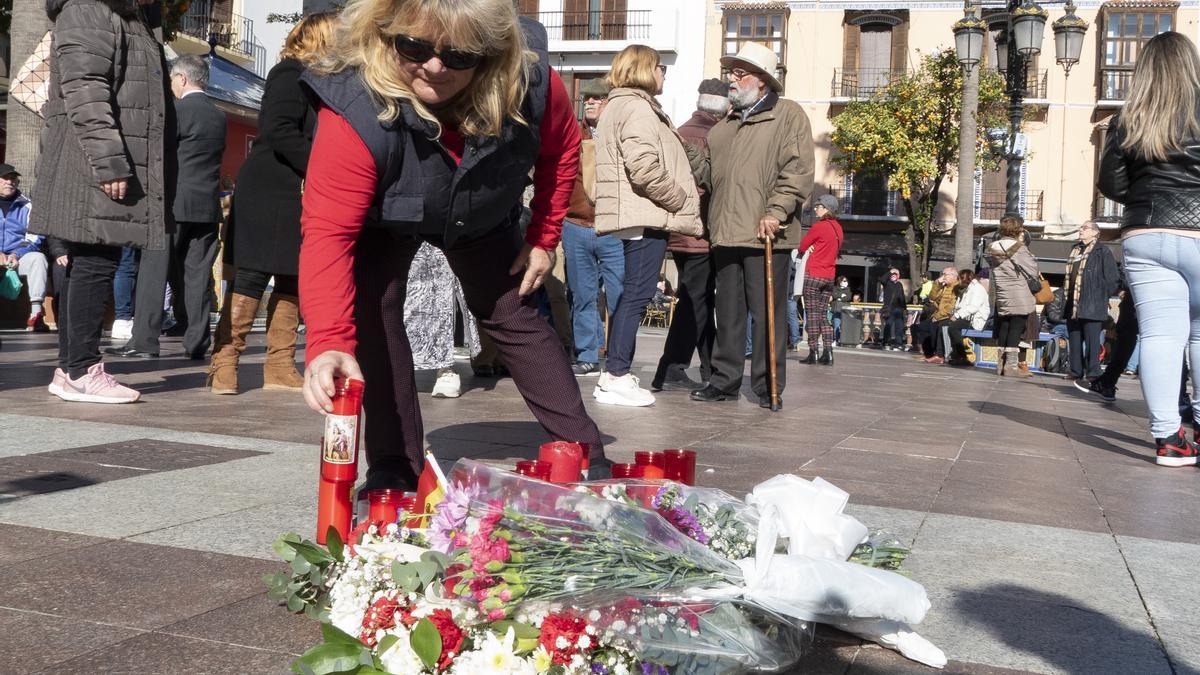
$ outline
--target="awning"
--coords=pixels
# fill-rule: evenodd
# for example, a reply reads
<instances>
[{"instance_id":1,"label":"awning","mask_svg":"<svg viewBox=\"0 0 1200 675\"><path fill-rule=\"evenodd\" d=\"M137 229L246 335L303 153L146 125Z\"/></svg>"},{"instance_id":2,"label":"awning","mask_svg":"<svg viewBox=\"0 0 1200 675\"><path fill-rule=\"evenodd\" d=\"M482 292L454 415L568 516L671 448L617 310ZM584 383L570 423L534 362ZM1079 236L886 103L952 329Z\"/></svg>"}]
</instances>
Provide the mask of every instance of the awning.
<instances>
[{"instance_id":1,"label":"awning","mask_svg":"<svg viewBox=\"0 0 1200 675\"><path fill-rule=\"evenodd\" d=\"M899 266L906 264L907 253L903 234L878 232L846 232L838 264L871 267L889 265ZM1030 248L1039 262L1039 267L1044 274L1065 274L1068 255L1075 241L1065 240L1033 239ZM931 238L930 268L936 269L954 261L954 238L950 236L936 236ZM1109 247L1119 263L1122 259L1120 241L1115 241L1100 242ZM972 252L978 251L979 239L975 239Z\"/></svg>"}]
</instances>

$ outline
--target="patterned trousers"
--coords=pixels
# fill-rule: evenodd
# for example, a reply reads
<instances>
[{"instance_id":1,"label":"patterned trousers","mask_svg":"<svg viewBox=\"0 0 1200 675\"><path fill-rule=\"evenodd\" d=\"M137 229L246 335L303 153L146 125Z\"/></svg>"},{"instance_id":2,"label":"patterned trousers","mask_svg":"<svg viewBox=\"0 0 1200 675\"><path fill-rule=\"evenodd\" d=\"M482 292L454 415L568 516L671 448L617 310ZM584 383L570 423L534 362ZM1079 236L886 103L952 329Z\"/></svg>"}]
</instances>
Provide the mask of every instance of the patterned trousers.
<instances>
[{"instance_id":1,"label":"patterned trousers","mask_svg":"<svg viewBox=\"0 0 1200 675\"><path fill-rule=\"evenodd\" d=\"M805 327L810 348L815 350L822 338L826 347L832 347L834 338L833 328L828 316L828 312L833 290L833 279L805 276L803 290L803 297L805 309Z\"/></svg>"}]
</instances>

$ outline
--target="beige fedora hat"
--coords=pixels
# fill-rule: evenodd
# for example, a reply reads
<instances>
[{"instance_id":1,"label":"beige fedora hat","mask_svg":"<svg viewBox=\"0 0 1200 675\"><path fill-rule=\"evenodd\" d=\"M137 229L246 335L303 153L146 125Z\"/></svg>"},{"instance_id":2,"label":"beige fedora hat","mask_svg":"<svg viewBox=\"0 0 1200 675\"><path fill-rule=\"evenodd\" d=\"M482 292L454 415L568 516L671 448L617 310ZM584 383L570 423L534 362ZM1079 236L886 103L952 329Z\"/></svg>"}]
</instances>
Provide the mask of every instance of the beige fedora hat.
<instances>
[{"instance_id":1,"label":"beige fedora hat","mask_svg":"<svg viewBox=\"0 0 1200 675\"><path fill-rule=\"evenodd\" d=\"M735 64L740 63L748 65L759 74L764 75L772 89L778 92L782 92L782 85L774 74L778 67L778 57L772 49L761 43L746 42L735 55L721 57L720 62L723 67L732 68Z\"/></svg>"}]
</instances>

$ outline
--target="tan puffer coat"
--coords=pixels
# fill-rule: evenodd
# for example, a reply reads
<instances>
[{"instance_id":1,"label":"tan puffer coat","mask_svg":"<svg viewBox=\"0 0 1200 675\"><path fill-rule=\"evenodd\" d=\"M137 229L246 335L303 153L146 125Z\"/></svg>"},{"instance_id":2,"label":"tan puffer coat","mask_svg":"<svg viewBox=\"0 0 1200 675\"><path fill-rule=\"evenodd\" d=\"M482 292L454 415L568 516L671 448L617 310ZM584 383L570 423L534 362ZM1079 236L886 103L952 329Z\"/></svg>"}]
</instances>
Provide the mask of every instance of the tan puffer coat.
<instances>
[{"instance_id":1,"label":"tan puffer coat","mask_svg":"<svg viewBox=\"0 0 1200 675\"><path fill-rule=\"evenodd\" d=\"M599 235L635 228L663 229L700 237L704 233L700 217L699 195L681 139L655 99L641 89L617 88L610 92L608 102L597 127L595 229Z\"/></svg>"}]
</instances>

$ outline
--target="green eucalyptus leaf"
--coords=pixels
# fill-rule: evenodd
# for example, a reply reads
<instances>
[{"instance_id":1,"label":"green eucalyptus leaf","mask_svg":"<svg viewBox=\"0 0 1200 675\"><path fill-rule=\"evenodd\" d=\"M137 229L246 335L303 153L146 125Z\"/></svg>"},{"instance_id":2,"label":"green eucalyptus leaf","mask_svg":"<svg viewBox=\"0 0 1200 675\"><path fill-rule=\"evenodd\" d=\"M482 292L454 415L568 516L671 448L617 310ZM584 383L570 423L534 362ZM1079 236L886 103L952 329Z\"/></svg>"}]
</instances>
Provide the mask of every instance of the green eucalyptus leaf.
<instances>
[{"instance_id":1,"label":"green eucalyptus leaf","mask_svg":"<svg viewBox=\"0 0 1200 675\"><path fill-rule=\"evenodd\" d=\"M401 639L393 634L387 634L379 642L376 651L377 654L384 654Z\"/></svg>"},{"instance_id":2,"label":"green eucalyptus leaf","mask_svg":"<svg viewBox=\"0 0 1200 675\"><path fill-rule=\"evenodd\" d=\"M292 560L291 565L294 574L301 575L307 574L313 567L311 563L301 556L298 556Z\"/></svg>"},{"instance_id":3,"label":"green eucalyptus leaf","mask_svg":"<svg viewBox=\"0 0 1200 675\"><path fill-rule=\"evenodd\" d=\"M531 625L511 620L503 620L490 623L490 629L499 636L503 637L511 627L513 630L517 640L538 639L541 633L539 629Z\"/></svg>"},{"instance_id":4,"label":"green eucalyptus leaf","mask_svg":"<svg viewBox=\"0 0 1200 675\"><path fill-rule=\"evenodd\" d=\"M410 646L426 667L432 670L436 665L440 656L442 648L442 639L435 626L428 618L419 620L410 634Z\"/></svg>"},{"instance_id":5,"label":"green eucalyptus leaf","mask_svg":"<svg viewBox=\"0 0 1200 675\"><path fill-rule=\"evenodd\" d=\"M299 543L301 540L298 534L292 533L288 533L278 537L272 544L272 549L286 562L290 562L296 555L295 549L288 544L293 543Z\"/></svg>"},{"instance_id":6,"label":"green eucalyptus leaf","mask_svg":"<svg viewBox=\"0 0 1200 675\"><path fill-rule=\"evenodd\" d=\"M357 644L331 643L327 642L314 647L298 658L293 668L298 665L308 669L296 671L313 675L332 675L336 673L347 673L356 671L360 666L361 653L366 649L361 643Z\"/></svg>"},{"instance_id":7,"label":"green eucalyptus leaf","mask_svg":"<svg viewBox=\"0 0 1200 675\"><path fill-rule=\"evenodd\" d=\"M439 571L438 567L435 562L426 561L422 561L409 564L420 580L420 586L418 590L426 587L434 581Z\"/></svg>"},{"instance_id":8,"label":"green eucalyptus leaf","mask_svg":"<svg viewBox=\"0 0 1200 675\"><path fill-rule=\"evenodd\" d=\"M303 610L304 606L304 602L299 598L291 594L286 601L286 605L288 610L293 613L297 613Z\"/></svg>"},{"instance_id":9,"label":"green eucalyptus leaf","mask_svg":"<svg viewBox=\"0 0 1200 675\"><path fill-rule=\"evenodd\" d=\"M393 580L399 588L407 592L411 592L419 590L420 579L417 572L411 563L403 563L398 561L393 563L392 572Z\"/></svg>"},{"instance_id":10,"label":"green eucalyptus leaf","mask_svg":"<svg viewBox=\"0 0 1200 675\"><path fill-rule=\"evenodd\" d=\"M287 545L293 548L299 555L312 564L319 565L330 563L335 561L329 552L317 545L310 542L305 541L303 542L287 542Z\"/></svg>"},{"instance_id":11,"label":"green eucalyptus leaf","mask_svg":"<svg viewBox=\"0 0 1200 675\"><path fill-rule=\"evenodd\" d=\"M439 568L439 571L443 570L449 566L451 562L449 556L439 551L434 551L430 550L421 555L421 561L432 562L436 564Z\"/></svg>"},{"instance_id":12,"label":"green eucalyptus leaf","mask_svg":"<svg viewBox=\"0 0 1200 675\"><path fill-rule=\"evenodd\" d=\"M334 526L330 525L326 534L326 545L329 554L334 561L340 562L344 560L343 555L344 543L340 534Z\"/></svg>"},{"instance_id":13,"label":"green eucalyptus leaf","mask_svg":"<svg viewBox=\"0 0 1200 675\"><path fill-rule=\"evenodd\" d=\"M309 573L308 578L308 582L314 586L320 587L324 582L324 570L319 567L314 567Z\"/></svg>"}]
</instances>

